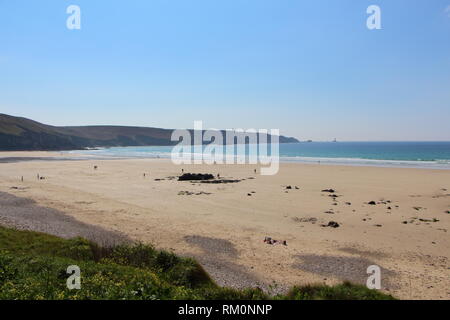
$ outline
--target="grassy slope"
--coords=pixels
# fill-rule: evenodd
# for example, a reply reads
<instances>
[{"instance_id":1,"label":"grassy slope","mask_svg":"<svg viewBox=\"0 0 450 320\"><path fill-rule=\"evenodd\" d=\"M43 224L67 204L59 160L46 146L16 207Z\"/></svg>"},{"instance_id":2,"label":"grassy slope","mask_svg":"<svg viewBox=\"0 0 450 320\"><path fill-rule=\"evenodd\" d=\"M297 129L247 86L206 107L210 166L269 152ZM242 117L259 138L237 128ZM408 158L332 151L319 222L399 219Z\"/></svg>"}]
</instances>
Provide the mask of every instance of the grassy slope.
<instances>
[{"instance_id":1,"label":"grassy slope","mask_svg":"<svg viewBox=\"0 0 450 320\"><path fill-rule=\"evenodd\" d=\"M21 231L0 227L0 299L250 299L392 299L392 297L364 287L347 283L332 287L320 285L314 286L295 287L285 296L270 297L258 289L235 290L217 286L197 262L191 259L180 258L173 254L165 251L155 250L152 246L139 244L105 248L80 238L67 240L45 234L27 231ZM69 265L78 265L81 270L81 290L69 290L66 286L67 277L66 270Z\"/></svg>"}]
</instances>

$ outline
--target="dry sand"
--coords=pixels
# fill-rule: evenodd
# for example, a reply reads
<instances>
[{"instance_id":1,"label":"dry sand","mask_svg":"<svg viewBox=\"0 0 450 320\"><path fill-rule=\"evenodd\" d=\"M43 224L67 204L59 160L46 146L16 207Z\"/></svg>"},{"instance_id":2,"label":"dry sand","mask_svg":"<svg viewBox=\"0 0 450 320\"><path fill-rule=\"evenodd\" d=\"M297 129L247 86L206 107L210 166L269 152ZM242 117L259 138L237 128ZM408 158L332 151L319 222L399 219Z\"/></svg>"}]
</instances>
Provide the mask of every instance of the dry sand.
<instances>
[{"instance_id":1,"label":"dry sand","mask_svg":"<svg viewBox=\"0 0 450 320\"><path fill-rule=\"evenodd\" d=\"M450 299L450 213L450 171L438 170L287 164L282 164L279 173L274 176L261 176L254 173L255 166L245 165L183 166L185 172L220 173L220 177L243 180L237 183L221 184L208 184L177 181L182 169L166 160L116 160L48 161L39 160L0 163L0 191L35 201L37 206L55 209L82 223L121 233L133 239L151 243L179 254L196 257L220 284L234 287L259 286L278 292L296 284L317 283L335 284L345 279L364 284L368 276L365 271L370 264L382 267L382 289L402 299ZM61 153L33 152L8 152L0 155L11 158L32 157L38 158L61 157ZM265 236L287 241L288 246L264 244ZM339 228L321 227L330 221L339 222ZM5 220L5 206L0 204L0 223ZM335 189L335 201L329 193L320 191L329 188ZM38 173L46 179L37 180ZM36 229L31 222L27 228Z\"/></svg>"}]
</instances>

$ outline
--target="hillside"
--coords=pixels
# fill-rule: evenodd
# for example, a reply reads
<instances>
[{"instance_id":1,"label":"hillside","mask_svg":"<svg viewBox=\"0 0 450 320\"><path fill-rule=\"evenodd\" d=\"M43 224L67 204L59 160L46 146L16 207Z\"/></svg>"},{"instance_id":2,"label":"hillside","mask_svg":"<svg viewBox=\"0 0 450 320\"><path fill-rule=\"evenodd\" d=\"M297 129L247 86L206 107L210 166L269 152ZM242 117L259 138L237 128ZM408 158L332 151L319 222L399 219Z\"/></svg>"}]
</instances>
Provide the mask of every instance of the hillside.
<instances>
[{"instance_id":1,"label":"hillside","mask_svg":"<svg viewBox=\"0 0 450 320\"><path fill-rule=\"evenodd\" d=\"M0 114L0 151L39 150L71 150L100 147L131 146L156 146L173 145L177 143L170 140L173 129L166 129L146 127L114 126L79 126L59 127L47 125L28 119L20 117L16 117L4 114ZM298 139L280 136L280 143L289 143L298 142Z\"/></svg>"}]
</instances>

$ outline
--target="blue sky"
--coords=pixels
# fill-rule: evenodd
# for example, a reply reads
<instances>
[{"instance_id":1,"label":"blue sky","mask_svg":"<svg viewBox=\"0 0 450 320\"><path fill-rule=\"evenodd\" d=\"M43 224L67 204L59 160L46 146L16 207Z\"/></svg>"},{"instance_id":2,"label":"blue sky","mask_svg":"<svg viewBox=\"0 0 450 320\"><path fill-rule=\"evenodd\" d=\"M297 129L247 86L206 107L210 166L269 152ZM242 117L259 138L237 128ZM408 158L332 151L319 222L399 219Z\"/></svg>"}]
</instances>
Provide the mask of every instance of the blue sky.
<instances>
[{"instance_id":1,"label":"blue sky","mask_svg":"<svg viewBox=\"0 0 450 320\"><path fill-rule=\"evenodd\" d=\"M53 125L115 124L177 128L193 127L193 120L203 120L206 128L280 128L282 134L304 139L329 140L450 140L450 10L450 0L388 0L319 0L311 1L289 0L196 0L100 1L84 0L58 1L0 0L0 112L22 116ZM366 26L366 9L371 3L381 7L382 30L368 30ZM71 3L81 7L81 30L67 30L66 25L66 9Z\"/></svg>"}]
</instances>

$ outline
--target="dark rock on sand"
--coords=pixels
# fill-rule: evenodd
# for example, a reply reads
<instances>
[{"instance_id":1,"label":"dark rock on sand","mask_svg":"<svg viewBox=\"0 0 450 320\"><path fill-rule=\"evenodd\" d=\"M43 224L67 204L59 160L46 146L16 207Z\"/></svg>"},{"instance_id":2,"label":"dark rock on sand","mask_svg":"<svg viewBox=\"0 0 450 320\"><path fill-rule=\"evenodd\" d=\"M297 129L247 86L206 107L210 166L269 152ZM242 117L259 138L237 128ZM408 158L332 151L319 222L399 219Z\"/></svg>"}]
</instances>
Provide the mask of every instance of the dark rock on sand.
<instances>
[{"instance_id":1,"label":"dark rock on sand","mask_svg":"<svg viewBox=\"0 0 450 320\"><path fill-rule=\"evenodd\" d=\"M340 226L337 222L332 221L331 220L328 224L329 227L336 228Z\"/></svg>"},{"instance_id":2,"label":"dark rock on sand","mask_svg":"<svg viewBox=\"0 0 450 320\"><path fill-rule=\"evenodd\" d=\"M292 220L296 222L308 222L314 224L317 222L317 218L313 217L307 217L301 218L297 217L293 217Z\"/></svg>"},{"instance_id":3,"label":"dark rock on sand","mask_svg":"<svg viewBox=\"0 0 450 320\"><path fill-rule=\"evenodd\" d=\"M237 183L242 181L243 180L233 179L219 179L217 180L208 180L200 181L200 183L211 184L220 184L233 183Z\"/></svg>"},{"instance_id":4,"label":"dark rock on sand","mask_svg":"<svg viewBox=\"0 0 450 320\"><path fill-rule=\"evenodd\" d=\"M376 205L376 202L375 201L371 201L367 203L370 205Z\"/></svg>"},{"instance_id":5,"label":"dark rock on sand","mask_svg":"<svg viewBox=\"0 0 450 320\"><path fill-rule=\"evenodd\" d=\"M424 222L439 222L439 220L435 218L431 219L426 219L420 218L419 221Z\"/></svg>"},{"instance_id":6,"label":"dark rock on sand","mask_svg":"<svg viewBox=\"0 0 450 320\"><path fill-rule=\"evenodd\" d=\"M340 226L337 222L333 221L331 221L326 225L320 225L323 227L327 227L338 228Z\"/></svg>"},{"instance_id":7,"label":"dark rock on sand","mask_svg":"<svg viewBox=\"0 0 450 320\"><path fill-rule=\"evenodd\" d=\"M187 196L192 195L209 195L212 193L202 191L195 193L196 192L185 191L182 191L178 192L178 195L189 195Z\"/></svg>"},{"instance_id":8,"label":"dark rock on sand","mask_svg":"<svg viewBox=\"0 0 450 320\"><path fill-rule=\"evenodd\" d=\"M179 194L177 195L193 195L194 193L195 192L185 191L181 191L177 193Z\"/></svg>"},{"instance_id":9,"label":"dark rock on sand","mask_svg":"<svg viewBox=\"0 0 450 320\"><path fill-rule=\"evenodd\" d=\"M186 173L178 177L178 181L199 181L210 180L214 179L214 175L210 174L205 174L197 173L199 174L191 173Z\"/></svg>"},{"instance_id":10,"label":"dark rock on sand","mask_svg":"<svg viewBox=\"0 0 450 320\"><path fill-rule=\"evenodd\" d=\"M326 189L322 190L322 192L334 193L336 191L333 189Z\"/></svg>"}]
</instances>

